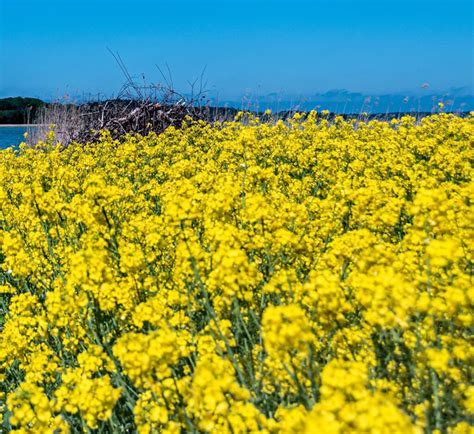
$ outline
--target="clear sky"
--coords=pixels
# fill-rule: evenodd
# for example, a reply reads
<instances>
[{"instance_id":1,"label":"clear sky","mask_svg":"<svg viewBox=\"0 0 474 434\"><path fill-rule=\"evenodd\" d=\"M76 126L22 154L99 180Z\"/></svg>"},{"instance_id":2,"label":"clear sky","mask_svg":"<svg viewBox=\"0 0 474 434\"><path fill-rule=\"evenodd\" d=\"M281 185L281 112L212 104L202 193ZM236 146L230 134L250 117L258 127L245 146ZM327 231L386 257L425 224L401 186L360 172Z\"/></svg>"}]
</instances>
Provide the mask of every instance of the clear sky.
<instances>
[{"instance_id":1,"label":"clear sky","mask_svg":"<svg viewBox=\"0 0 474 434\"><path fill-rule=\"evenodd\" d=\"M473 2L469 0L287 0L194 0L0 0L0 96L29 95L55 99L64 94L96 93L109 94L118 91L125 80L106 47L118 51L133 75L145 74L146 80L156 82L162 80L155 64L165 68L169 64L176 87L186 91L186 81L198 77L204 68L209 89L217 91L224 97L234 97L249 91L262 94L273 92L308 94L340 88L369 93L388 93L415 90L428 81L432 89L445 90L451 87L473 86Z\"/></svg>"}]
</instances>

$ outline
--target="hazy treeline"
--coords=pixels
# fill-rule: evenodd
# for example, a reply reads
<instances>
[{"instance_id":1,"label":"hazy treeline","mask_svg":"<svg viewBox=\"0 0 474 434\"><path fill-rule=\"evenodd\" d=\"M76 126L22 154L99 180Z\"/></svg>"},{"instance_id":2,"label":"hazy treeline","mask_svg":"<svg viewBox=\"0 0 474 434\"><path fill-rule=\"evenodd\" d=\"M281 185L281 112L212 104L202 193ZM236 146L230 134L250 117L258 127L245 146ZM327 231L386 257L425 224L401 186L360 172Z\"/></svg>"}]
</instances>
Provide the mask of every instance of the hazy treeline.
<instances>
[{"instance_id":1,"label":"hazy treeline","mask_svg":"<svg viewBox=\"0 0 474 434\"><path fill-rule=\"evenodd\" d=\"M36 98L12 97L0 99L0 124L19 124L32 123L36 117L39 109L48 105L48 103Z\"/></svg>"}]
</instances>

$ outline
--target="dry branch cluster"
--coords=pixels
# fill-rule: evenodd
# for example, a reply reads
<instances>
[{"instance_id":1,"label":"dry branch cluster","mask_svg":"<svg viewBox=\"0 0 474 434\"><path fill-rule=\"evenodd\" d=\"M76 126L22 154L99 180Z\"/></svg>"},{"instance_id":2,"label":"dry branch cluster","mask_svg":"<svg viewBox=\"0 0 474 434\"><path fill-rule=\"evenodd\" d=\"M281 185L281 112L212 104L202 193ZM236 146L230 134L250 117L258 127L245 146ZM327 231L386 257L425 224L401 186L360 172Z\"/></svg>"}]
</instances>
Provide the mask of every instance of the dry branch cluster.
<instances>
[{"instance_id":1,"label":"dry branch cluster","mask_svg":"<svg viewBox=\"0 0 474 434\"><path fill-rule=\"evenodd\" d=\"M44 138L52 123L54 125L55 135L59 142L65 145L71 142L86 143L92 141L98 137L100 130L105 129L109 130L115 139L127 133L138 133L144 135L152 131L160 133L170 126L179 127L187 116L193 119L209 119L210 113L208 107L196 105L194 101L179 100L174 102L157 102L149 99L141 100L130 99L126 100L120 99L77 105L54 104L42 110L37 120L40 125L33 134L32 141Z\"/></svg>"},{"instance_id":2,"label":"dry branch cluster","mask_svg":"<svg viewBox=\"0 0 474 434\"><path fill-rule=\"evenodd\" d=\"M58 141L64 145L72 142L85 143L93 141L99 136L101 130L106 129L110 131L113 138L118 138L128 133L135 133L145 135L152 131L160 133L170 126L180 127L187 117L197 120L224 120L217 112L212 114L206 97L205 84L203 80L204 70L199 78L190 83L190 95L183 95L175 90L171 72L168 67L168 76L157 66L165 84L151 84L146 82L143 75L140 82L132 77L119 54L109 50L124 75L126 81L116 98L102 101L91 102L79 105L59 103L50 105L42 109L36 118L36 123L40 126L32 132L30 140L32 144L45 138L52 124L54 125L55 136ZM231 110L230 116L236 114ZM227 118L227 109L224 114Z\"/></svg>"}]
</instances>

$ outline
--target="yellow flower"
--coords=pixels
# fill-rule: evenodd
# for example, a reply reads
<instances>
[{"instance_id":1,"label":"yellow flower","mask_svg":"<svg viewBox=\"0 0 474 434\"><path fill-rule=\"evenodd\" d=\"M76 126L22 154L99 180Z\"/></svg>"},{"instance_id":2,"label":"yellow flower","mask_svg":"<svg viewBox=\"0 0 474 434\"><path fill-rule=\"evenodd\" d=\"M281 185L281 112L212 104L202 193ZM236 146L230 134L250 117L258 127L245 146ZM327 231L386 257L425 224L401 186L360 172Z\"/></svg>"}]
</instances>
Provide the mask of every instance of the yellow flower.
<instances>
[{"instance_id":1,"label":"yellow flower","mask_svg":"<svg viewBox=\"0 0 474 434\"><path fill-rule=\"evenodd\" d=\"M144 136L129 134L115 140L111 131L101 130L95 143L59 145L52 125L46 141L0 152L0 415L4 427L15 432L80 432L84 430L151 433L207 432L262 433L297 432L350 433L470 432L465 422L473 405L472 370L474 355L470 338L474 294L472 276L474 228L472 206L474 202L473 163L474 113L461 117L444 112L418 119L410 115L393 120L350 119L313 112L276 120L267 109L262 118L240 111L233 121L211 124L186 118L182 125Z\"/></svg>"}]
</instances>

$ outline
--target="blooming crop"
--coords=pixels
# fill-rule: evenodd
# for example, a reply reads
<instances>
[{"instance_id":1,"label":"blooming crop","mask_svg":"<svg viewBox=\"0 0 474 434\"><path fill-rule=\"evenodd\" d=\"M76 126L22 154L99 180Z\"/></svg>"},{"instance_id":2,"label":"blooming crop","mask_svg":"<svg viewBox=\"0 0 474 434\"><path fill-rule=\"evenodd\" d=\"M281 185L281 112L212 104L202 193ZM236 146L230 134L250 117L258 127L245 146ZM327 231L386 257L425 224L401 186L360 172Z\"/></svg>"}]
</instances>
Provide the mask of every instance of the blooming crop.
<instances>
[{"instance_id":1,"label":"blooming crop","mask_svg":"<svg viewBox=\"0 0 474 434\"><path fill-rule=\"evenodd\" d=\"M159 135L128 135L117 141L105 130L96 144L61 146L55 143L53 134L35 147L0 151L0 403L2 432L155 432L372 433L472 432L469 423L474 404L472 329L474 212L473 160L474 116L463 118L441 113L417 121L410 116L389 122L332 120L315 112L270 124L242 113L235 121L212 125L189 121L179 129L171 127Z\"/></svg>"}]
</instances>

